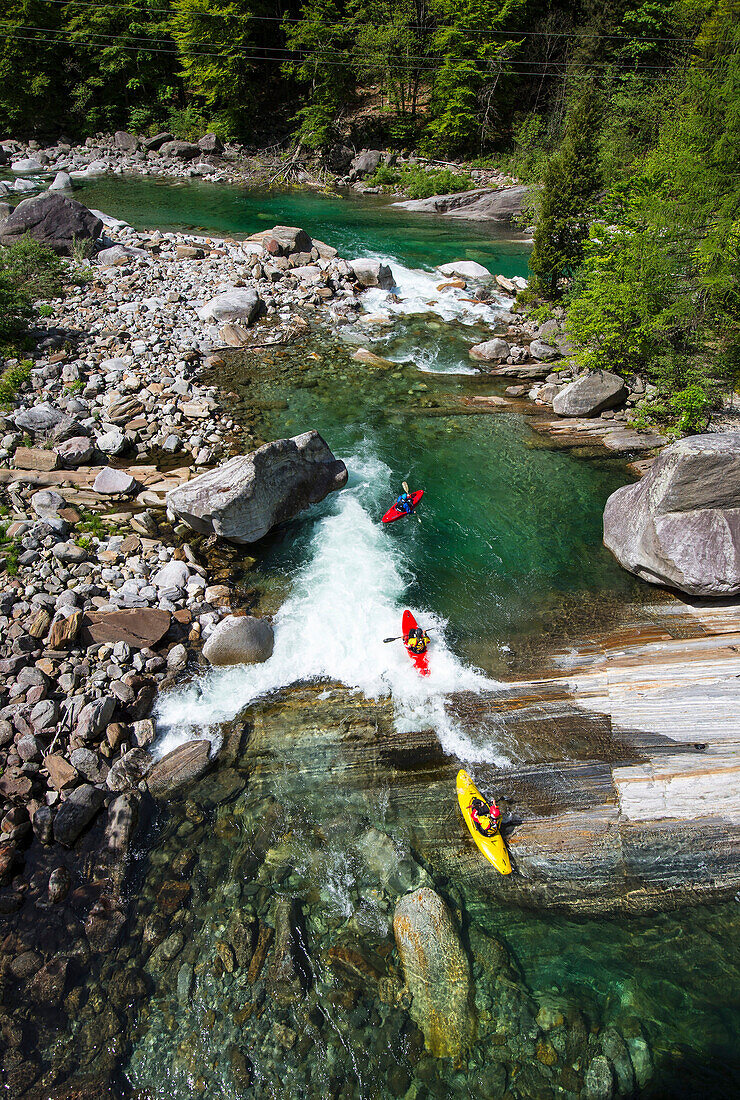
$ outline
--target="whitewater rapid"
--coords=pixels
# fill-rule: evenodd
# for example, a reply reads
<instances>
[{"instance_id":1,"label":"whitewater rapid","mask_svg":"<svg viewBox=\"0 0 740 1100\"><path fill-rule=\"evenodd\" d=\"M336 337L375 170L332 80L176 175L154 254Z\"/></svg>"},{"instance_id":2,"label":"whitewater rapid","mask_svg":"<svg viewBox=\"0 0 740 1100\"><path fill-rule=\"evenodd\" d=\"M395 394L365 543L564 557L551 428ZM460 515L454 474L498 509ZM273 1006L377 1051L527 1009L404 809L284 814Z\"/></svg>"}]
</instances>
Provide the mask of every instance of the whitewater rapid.
<instances>
[{"instance_id":1,"label":"whitewater rapid","mask_svg":"<svg viewBox=\"0 0 740 1100\"><path fill-rule=\"evenodd\" d=\"M157 707L157 751L160 756L193 737L218 738L218 727L260 696L302 681L338 681L372 699L392 697L398 732L433 727L444 751L467 762L505 763L505 759L489 738L472 738L447 711L446 697L453 692L491 690L500 685L458 659L445 642L445 622L424 607L410 608L433 638L429 656L430 676L422 678L408 657L401 642L384 643L383 638L398 635L407 593L413 574L404 546L413 539L413 529L405 540L398 539L377 521L391 495L391 469L367 450L344 457L351 475L347 487L331 499L328 513L319 522L303 566L295 573L291 592L274 618L275 645L271 658L262 664L210 670L188 685L162 696Z\"/></svg>"},{"instance_id":2,"label":"whitewater rapid","mask_svg":"<svg viewBox=\"0 0 740 1100\"><path fill-rule=\"evenodd\" d=\"M450 283L451 277L443 275L438 271L408 268L392 259L373 253L369 258L378 260L391 268L396 288L395 294L391 297L388 291L380 288L370 288L363 293L362 302L365 309L373 313L383 313L393 316L430 313L447 322L455 321L466 325L483 324L495 325L506 308L504 297L494 293L488 302L476 302L471 288L462 289L445 286Z\"/></svg>"}]
</instances>

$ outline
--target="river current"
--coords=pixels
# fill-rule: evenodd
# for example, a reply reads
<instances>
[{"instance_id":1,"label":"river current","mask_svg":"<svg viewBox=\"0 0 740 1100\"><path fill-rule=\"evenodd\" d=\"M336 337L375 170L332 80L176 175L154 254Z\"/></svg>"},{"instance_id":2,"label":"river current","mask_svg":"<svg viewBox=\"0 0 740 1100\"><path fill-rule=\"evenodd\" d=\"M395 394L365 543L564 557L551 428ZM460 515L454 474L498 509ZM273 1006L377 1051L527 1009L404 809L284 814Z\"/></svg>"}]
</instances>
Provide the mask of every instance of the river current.
<instances>
[{"instance_id":1,"label":"river current","mask_svg":"<svg viewBox=\"0 0 740 1100\"><path fill-rule=\"evenodd\" d=\"M413 825L381 761L357 777L325 731L387 727L399 741L433 728L441 753L474 770L476 763L506 764L493 724L462 727L448 704L450 694L491 692L506 670L548 641L580 636L641 598L643 587L620 570L601 545L601 515L607 495L630 478L621 463L547 449L516 415L464 415L463 398L501 393L501 385L474 372L466 350L493 329L501 304L473 305L463 292L439 292L437 264L471 258L504 275L527 274L527 241L494 226L409 215L382 202L292 193L259 194L205 184L103 179L83 184L80 200L141 227L242 235L276 224L300 225L347 256L376 256L391 263L400 292L398 304L378 290L365 295L374 322L342 328L256 364L234 360L227 379L245 410L257 403L266 439L317 428L350 471L349 486L263 541L249 574L276 626L275 654L263 666L204 673L159 701L160 753L194 736L226 739L227 770L145 830L133 880L131 933L105 982L129 981L126 1041L116 1053L120 1087L151 1097L495 1097L736 1095L740 926L735 903L658 917L578 919L489 904L461 878L436 876L433 864L408 854ZM432 882L458 917L472 961L480 1041L462 1063L429 1057L393 983L399 979L390 925L396 899L408 888ZM309 969L303 999L276 1004L264 979L248 980L239 945L275 925L276 903L297 898ZM420 680L394 636L407 605L433 634L430 678ZM405 480L426 490L418 517L384 530L377 521ZM360 943L376 971L374 978L334 964L331 951ZM607 1092L586 1081L586 1068L605 1049L619 1070ZM394 362L388 370L370 370L350 356L361 345ZM167 908L173 879L189 883L186 908ZM234 747L233 721L249 731ZM291 758L291 744L300 746L302 765Z\"/></svg>"}]
</instances>

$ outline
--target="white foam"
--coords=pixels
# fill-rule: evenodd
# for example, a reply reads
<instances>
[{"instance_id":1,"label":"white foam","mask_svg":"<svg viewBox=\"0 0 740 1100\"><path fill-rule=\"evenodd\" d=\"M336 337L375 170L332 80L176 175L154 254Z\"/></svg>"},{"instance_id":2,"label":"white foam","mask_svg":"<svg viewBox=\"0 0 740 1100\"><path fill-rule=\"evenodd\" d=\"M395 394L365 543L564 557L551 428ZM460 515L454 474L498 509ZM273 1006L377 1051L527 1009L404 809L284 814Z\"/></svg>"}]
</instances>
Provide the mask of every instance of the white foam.
<instances>
[{"instance_id":1,"label":"white foam","mask_svg":"<svg viewBox=\"0 0 740 1100\"><path fill-rule=\"evenodd\" d=\"M447 712L446 696L453 692L490 690L498 685L459 660L444 643L445 622L423 608L411 608L434 639L429 651L430 676L420 677L400 641L384 644L383 638L398 635L411 572L402 547L413 540L413 528L403 544L377 521L391 495L391 470L368 452L346 459L351 475L349 486L333 499L331 512L319 524L304 565L295 575L292 592L274 619L275 641L273 656L263 664L208 671L199 681L163 696L158 706L158 753L163 754L192 737L217 736L217 725L235 716L245 705L273 690L302 681L327 679L339 681L373 699L392 696L398 732L433 727L445 751L467 761L504 762L488 733L478 745Z\"/></svg>"},{"instance_id":2,"label":"white foam","mask_svg":"<svg viewBox=\"0 0 740 1100\"><path fill-rule=\"evenodd\" d=\"M372 256L391 267L397 290L397 302L391 298L388 291L378 288L370 288L362 294L362 303L370 313L413 314L433 313L446 321L457 321L464 324L496 323L504 310L504 298L494 294L490 302L474 302L472 289L450 288L438 291L438 287L448 281L440 273L408 268L383 256Z\"/></svg>"}]
</instances>

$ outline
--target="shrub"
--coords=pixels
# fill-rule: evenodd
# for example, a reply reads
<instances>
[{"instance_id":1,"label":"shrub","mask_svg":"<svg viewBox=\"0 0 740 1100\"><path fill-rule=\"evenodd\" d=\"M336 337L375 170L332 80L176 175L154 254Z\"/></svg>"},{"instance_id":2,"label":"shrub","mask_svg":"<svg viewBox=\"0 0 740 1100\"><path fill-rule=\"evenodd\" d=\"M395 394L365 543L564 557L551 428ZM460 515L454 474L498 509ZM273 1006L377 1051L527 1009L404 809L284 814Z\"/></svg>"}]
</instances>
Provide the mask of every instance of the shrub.
<instances>
[{"instance_id":1,"label":"shrub","mask_svg":"<svg viewBox=\"0 0 740 1100\"><path fill-rule=\"evenodd\" d=\"M57 297L61 292L64 268L61 260L50 250L42 246L28 235L11 246L0 249L0 348L12 353L23 346L26 329L33 315L32 303L37 299Z\"/></svg>"},{"instance_id":2,"label":"shrub","mask_svg":"<svg viewBox=\"0 0 740 1100\"><path fill-rule=\"evenodd\" d=\"M30 380L31 370L32 365L30 361L25 361L6 368L0 376L0 406L7 407L13 403L22 385Z\"/></svg>"}]
</instances>

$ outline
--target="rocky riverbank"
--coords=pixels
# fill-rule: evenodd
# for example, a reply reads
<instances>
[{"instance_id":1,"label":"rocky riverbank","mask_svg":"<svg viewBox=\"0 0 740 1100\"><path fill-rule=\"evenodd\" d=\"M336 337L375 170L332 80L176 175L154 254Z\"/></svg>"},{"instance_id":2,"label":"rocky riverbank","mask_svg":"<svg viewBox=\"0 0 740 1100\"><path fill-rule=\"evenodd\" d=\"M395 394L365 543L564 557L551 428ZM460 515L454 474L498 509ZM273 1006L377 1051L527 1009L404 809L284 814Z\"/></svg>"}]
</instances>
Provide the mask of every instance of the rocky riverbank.
<instances>
[{"instance_id":1,"label":"rocky riverbank","mask_svg":"<svg viewBox=\"0 0 740 1100\"><path fill-rule=\"evenodd\" d=\"M366 183L380 165L424 170L459 169L461 165L377 150L359 150L340 145L321 157L299 148L291 153L275 148L259 150L231 142L224 143L212 132L192 141L177 139L170 131L147 136L120 131L112 134L101 133L79 145L62 140L41 146L37 140L26 142L9 137L0 138L0 168L15 174L14 182L0 182L0 193L34 193L50 182L56 190L71 190L76 180L92 179L108 173L120 175L126 173L174 179L206 179L214 183L227 183L257 187L288 185L312 189L345 188L364 193L380 193L383 189ZM466 198L447 195L459 217L510 218L520 212L524 189L512 186L517 182L495 170L464 167L480 190L474 196L479 202L467 213L461 212ZM501 200L489 197L501 188L517 193ZM394 194L403 195L403 189L394 189Z\"/></svg>"}]
</instances>

